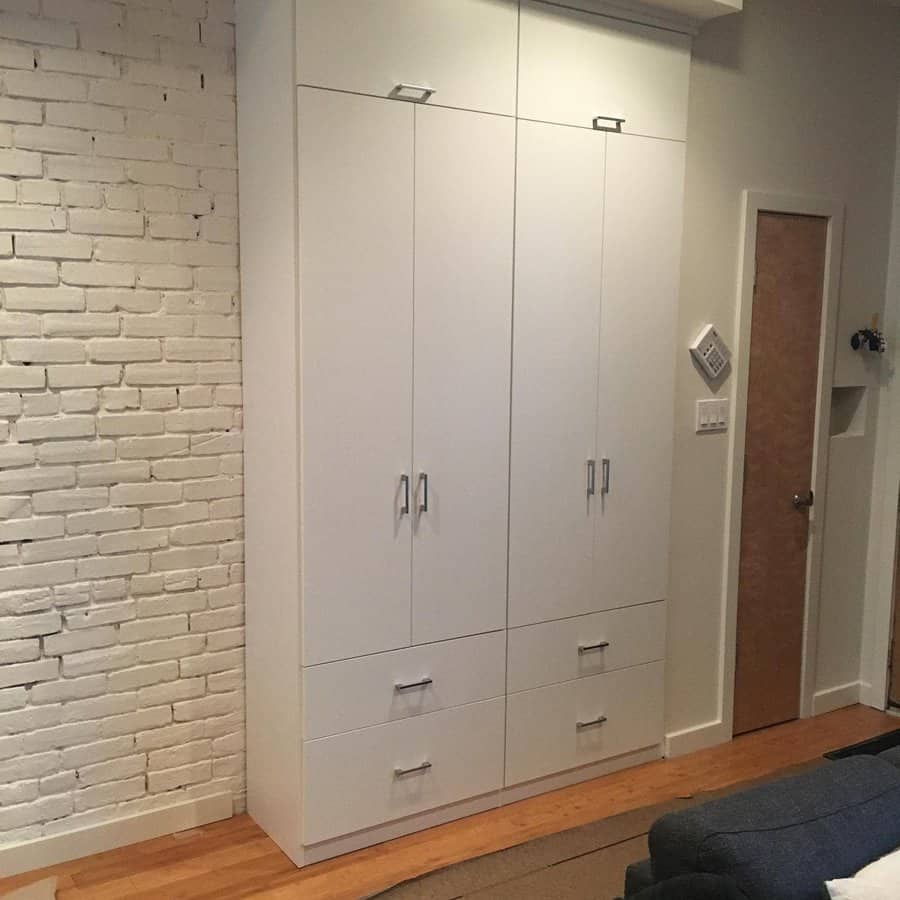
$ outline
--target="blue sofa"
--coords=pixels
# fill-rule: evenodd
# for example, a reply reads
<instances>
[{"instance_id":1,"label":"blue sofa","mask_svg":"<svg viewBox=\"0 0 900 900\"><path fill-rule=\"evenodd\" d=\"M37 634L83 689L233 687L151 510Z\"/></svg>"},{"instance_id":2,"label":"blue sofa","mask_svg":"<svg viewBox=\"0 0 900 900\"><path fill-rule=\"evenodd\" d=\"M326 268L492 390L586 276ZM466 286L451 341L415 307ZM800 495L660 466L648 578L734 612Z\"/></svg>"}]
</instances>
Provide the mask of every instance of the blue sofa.
<instances>
[{"instance_id":1,"label":"blue sofa","mask_svg":"<svg viewBox=\"0 0 900 900\"><path fill-rule=\"evenodd\" d=\"M760 786L660 818L649 833L650 859L629 867L626 875L625 900L823 900L825 880L850 876L869 863L900 847L900 747L876 756L854 756L823 765L813 771Z\"/></svg>"}]
</instances>

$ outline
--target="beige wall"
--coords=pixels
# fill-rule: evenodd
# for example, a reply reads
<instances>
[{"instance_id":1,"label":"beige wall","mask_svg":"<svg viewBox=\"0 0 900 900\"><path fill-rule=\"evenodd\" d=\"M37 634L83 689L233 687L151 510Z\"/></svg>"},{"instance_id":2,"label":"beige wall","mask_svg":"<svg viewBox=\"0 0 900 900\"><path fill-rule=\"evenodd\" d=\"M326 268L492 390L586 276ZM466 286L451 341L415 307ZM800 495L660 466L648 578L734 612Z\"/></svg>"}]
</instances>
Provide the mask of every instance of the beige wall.
<instances>
[{"instance_id":1,"label":"beige wall","mask_svg":"<svg viewBox=\"0 0 900 900\"><path fill-rule=\"evenodd\" d=\"M847 211L835 384L877 384L877 371L849 349L848 337L884 307L897 111L897 63L900 46L900 11L863 0L751 0L743 13L710 23L696 39L691 81L684 244L677 379L667 713L669 734L697 729L711 741L724 738L721 719L723 623L723 564L728 436L693 434L694 402L710 392L694 368L685 348L705 321L715 322L734 346L742 190L834 197L845 202ZM816 687L818 693L858 681L876 400L871 398L866 436L834 450L829 493L834 501L825 528L826 557ZM730 396L734 388L733 375L719 390Z\"/></svg>"}]
</instances>

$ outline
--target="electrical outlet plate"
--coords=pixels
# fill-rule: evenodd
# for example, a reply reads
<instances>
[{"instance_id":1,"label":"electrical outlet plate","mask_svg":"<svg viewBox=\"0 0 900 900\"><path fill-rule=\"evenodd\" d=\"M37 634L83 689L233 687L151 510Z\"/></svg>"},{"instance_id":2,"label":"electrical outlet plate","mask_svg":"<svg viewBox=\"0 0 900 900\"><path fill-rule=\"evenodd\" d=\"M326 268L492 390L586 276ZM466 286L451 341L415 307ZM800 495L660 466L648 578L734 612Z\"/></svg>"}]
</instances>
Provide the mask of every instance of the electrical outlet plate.
<instances>
[{"instance_id":1,"label":"electrical outlet plate","mask_svg":"<svg viewBox=\"0 0 900 900\"><path fill-rule=\"evenodd\" d=\"M690 346L690 351L708 377L714 380L718 378L726 368L731 357L731 351L716 329L712 324L708 324L701 331L695 340Z\"/></svg>"},{"instance_id":2,"label":"electrical outlet plate","mask_svg":"<svg viewBox=\"0 0 900 900\"><path fill-rule=\"evenodd\" d=\"M696 402L696 433L723 432L728 431L729 419L729 399L703 399Z\"/></svg>"}]
</instances>

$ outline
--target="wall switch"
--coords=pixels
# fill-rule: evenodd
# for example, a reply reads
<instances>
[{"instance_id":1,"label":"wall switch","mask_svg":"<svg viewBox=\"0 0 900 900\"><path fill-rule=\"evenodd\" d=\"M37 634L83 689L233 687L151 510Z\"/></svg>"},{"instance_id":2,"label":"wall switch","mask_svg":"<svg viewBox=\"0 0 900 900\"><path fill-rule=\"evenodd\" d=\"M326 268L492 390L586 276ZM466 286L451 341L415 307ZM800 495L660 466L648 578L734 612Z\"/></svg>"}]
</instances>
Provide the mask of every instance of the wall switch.
<instances>
[{"instance_id":1,"label":"wall switch","mask_svg":"<svg viewBox=\"0 0 900 900\"><path fill-rule=\"evenodd\" d=\"M696 404L696 433L719 432L724 432L728 430L729 418L729 399L708 399L698 400Z\"/></svg>"}]
</instances>

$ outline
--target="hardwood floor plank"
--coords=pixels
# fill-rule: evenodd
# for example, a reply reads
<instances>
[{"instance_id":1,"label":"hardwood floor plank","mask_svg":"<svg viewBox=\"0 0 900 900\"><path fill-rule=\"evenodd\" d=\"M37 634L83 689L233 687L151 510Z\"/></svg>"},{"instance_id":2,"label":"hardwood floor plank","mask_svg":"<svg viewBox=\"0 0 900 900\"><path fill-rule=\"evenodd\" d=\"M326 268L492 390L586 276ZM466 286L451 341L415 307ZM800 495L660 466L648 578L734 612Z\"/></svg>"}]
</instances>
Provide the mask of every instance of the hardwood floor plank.
<instances>
[{"instance_id":1,"label":"hardwood floor plank","mask_svg":"<svg viewBox=\"0 0 900 900\"><path fill-rule=\"evenodd\" d=\"M458 862L603 818L701 791L718 789L819 757L823 752L900 728L897 718L858 705L812 719L804 720L741 736L732 742L677 759L657 761L414 834L298 870L247 815L0 881L0 892L55 874L61 879L58 900L239 900L250 897L268 900L358 900L407 879Z\"/></svg>"}]
</instances>

